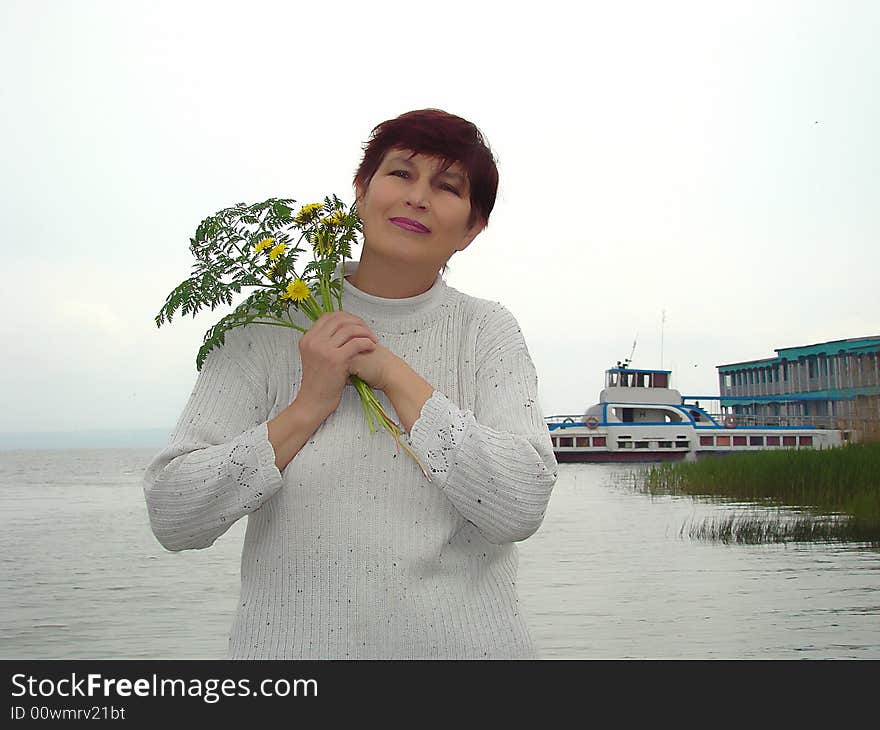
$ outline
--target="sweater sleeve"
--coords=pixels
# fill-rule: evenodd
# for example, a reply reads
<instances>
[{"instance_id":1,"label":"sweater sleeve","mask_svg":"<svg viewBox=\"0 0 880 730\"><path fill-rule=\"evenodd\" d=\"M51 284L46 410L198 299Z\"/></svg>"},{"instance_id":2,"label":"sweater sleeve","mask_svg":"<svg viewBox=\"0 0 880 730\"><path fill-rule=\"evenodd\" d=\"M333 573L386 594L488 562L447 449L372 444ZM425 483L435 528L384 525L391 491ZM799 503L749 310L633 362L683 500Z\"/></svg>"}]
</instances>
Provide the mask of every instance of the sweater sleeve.
<instances>
[{"instance_id":1,"label":"sweater sleeve","mask_svg":"<svg viewBox=\"0 0 880 730\"><path fill-rule=\"evenodd\" d=\"M146 467L143 485L151 528L159 542L170 551L206 548L243 516L257 509L282 486L281 475L275 464L275 453L268 436L266 395L261 396L254 379L254 371L249 372L230 355L225 346L211 352L205 360L193 391L168 444Z\"/></svg>"},{"instance_id":2,"label":"sweater sleeve","mask_svg":"<svg viewBox=\"0 0 880 730\"><path fill-rule=\"evenodd\" d=\"M410 442L432 479L464 517L475 525L488 541L498 544L522 540L533 534L541 524L557 474L557 466L548 430L538 403L536 372L516 320L505 308L494 310L477 342L476 398L474 412L460 409L443 394L436 390L425 404L410 433Z\"/></svg>"}]
</instances>

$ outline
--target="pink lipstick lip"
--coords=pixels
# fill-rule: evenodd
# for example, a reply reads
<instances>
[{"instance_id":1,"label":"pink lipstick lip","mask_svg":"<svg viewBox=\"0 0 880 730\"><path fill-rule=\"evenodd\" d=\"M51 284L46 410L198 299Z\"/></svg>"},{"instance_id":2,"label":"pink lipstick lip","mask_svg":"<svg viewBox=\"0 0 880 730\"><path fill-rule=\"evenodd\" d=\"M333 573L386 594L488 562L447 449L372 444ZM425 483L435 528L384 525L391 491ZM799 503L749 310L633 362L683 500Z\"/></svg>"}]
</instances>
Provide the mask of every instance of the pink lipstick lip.
<instances>
[{"instance_id":1,"label":"pink lipstick lip","mask_svg":"<svg viewBox=\"0 0 880 730\"><path fill-rule=\"evenodd\" d=\"M414 220L402 217L396 217L390 219L391 222L400 227L414 232L425 233L430 233L430 229L426 227L422 224Z\"/></svg>"}]
</instances>

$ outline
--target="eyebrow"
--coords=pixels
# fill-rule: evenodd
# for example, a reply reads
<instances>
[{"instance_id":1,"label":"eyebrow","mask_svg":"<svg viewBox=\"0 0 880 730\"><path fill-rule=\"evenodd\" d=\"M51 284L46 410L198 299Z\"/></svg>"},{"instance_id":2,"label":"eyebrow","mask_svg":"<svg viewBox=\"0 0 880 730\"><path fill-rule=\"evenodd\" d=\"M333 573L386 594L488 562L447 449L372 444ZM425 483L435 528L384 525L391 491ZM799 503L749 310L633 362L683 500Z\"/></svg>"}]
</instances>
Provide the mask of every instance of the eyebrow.
<instances>
[{"instance_id":1,"label":"eyebrow","mask_svg":"<svg viewBox=\"0 0 880 730\"><path fill-rule=\"evenodd\" d=\"M466 183L467 179L466 175L458 172L452 172L448 169L438 174L441 176L452 178L456 180L462 185ZM387 162L392 164L396 163L400 164L404 164L410 167L416 166L408 158L397 156L388 158Z\"/></svg>"}]
</instances>

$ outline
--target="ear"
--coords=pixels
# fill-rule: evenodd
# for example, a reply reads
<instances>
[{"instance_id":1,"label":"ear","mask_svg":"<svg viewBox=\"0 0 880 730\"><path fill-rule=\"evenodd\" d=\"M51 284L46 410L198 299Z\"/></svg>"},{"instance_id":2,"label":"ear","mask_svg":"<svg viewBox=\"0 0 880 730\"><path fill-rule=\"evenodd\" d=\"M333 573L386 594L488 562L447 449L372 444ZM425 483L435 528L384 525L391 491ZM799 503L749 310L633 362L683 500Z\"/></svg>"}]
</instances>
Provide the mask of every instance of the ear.
<instances>
[{"instance_id":1,"label":"ear","mask_svg":"<svg viewBox=\"0 0 880 730\"><path fill-rule=\"evenodd\" d=\"M484 230L486 226L485 222L478 220L470 227L466 231L462 245L457 247L458 252L466 249L477 236Z\"/></svg>"}]
</instances>

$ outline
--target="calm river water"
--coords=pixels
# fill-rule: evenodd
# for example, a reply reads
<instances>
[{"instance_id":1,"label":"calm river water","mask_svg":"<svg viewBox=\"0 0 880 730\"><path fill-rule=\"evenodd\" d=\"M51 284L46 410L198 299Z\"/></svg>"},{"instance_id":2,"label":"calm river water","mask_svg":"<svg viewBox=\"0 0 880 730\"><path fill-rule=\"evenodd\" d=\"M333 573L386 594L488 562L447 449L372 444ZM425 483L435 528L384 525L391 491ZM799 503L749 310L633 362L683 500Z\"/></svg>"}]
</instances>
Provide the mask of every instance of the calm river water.
<instances>
[{"instance_id":1,"label":"calm river water","mask_svg":"<svg viewBox=\"0 0 880 730\"><path fill-rule=\"evenodd\" d=\"M731 658L754 659L827 658L880 659L880 552L865 547L815 544L748 546L699 542L682 535L682 526L738 507L703 504L688 498L652 498L630 490L624 480L633 467L613 465L563 465L544 524L536 535L520 544L520 596L542 658ZM207 550L174 554L164 551L150 532L141 487L142 471L157 450L147 449L0 451L0 658L67 659L119 658L222 659L238 593L239 557L245 524L242 520Z\"/></svg>"}]
</instances>

